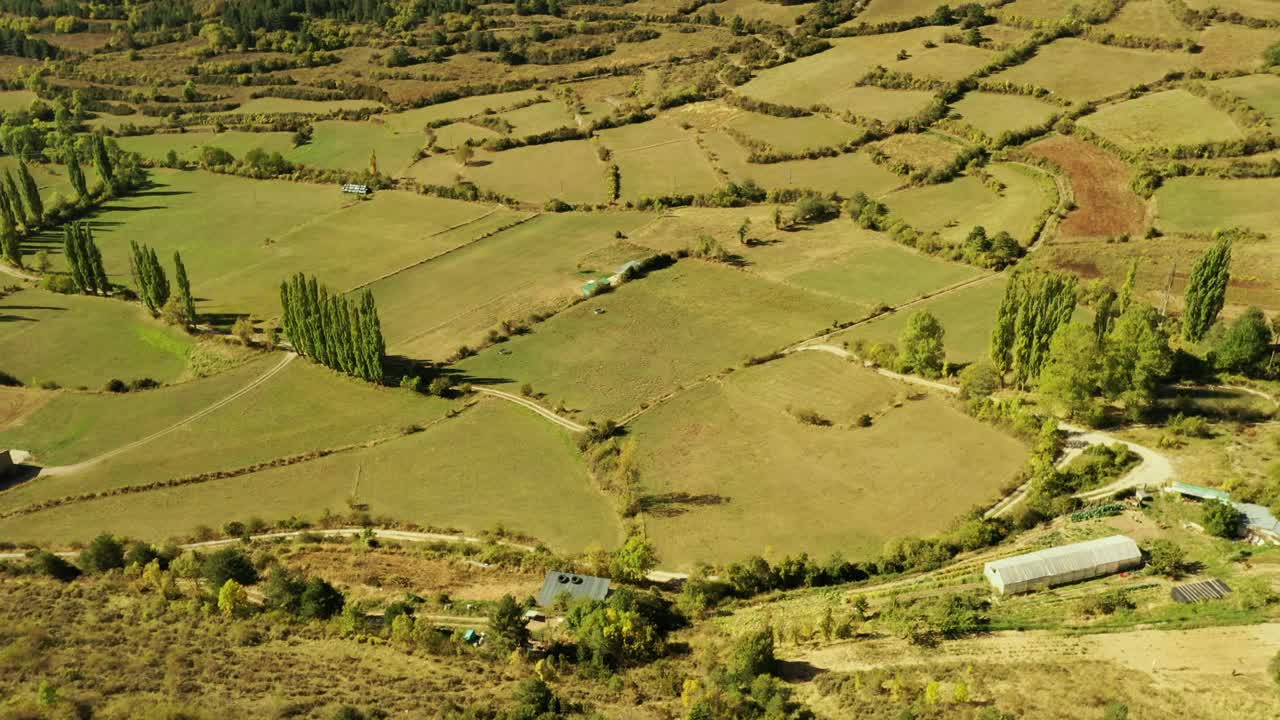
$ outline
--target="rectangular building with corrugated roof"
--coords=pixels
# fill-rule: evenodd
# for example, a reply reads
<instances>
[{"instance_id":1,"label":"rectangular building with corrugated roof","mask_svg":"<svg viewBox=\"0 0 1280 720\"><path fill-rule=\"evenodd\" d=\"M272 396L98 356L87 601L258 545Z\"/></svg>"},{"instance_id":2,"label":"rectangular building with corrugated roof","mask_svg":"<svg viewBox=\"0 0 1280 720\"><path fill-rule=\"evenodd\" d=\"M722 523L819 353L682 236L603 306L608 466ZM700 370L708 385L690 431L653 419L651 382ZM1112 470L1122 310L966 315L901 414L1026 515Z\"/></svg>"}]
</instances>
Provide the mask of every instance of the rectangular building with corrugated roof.
<instances>
[{"instance_id":1,"label":"rectangular building with corrugated roof","mask_svg":"<svg viewBox=\"0 0 1280 720\"><path fill-rule=\"evenodd\" d=\"M560 598L566 596L569 603L584 598L602 600L606 598L610 585L610 579L551 570L547 573L542 587L536 599L539 606L546 607L553 605Z\"/></svg>"},{"instance_id":2,"label":"rectangular building with corrugated roof","mask_svg":"<svg viewBox=\"0 0 1280 720\"><path fill-rule=\"evenodd\" d=\"M1117 535L1095 540L1057 547L985 563L984 574L996 591L1002 594L1013 594L1033 591L1095 578L1142 566L1142 554L1136 542L1126 536Z\"/></svg>"}]
</instances>

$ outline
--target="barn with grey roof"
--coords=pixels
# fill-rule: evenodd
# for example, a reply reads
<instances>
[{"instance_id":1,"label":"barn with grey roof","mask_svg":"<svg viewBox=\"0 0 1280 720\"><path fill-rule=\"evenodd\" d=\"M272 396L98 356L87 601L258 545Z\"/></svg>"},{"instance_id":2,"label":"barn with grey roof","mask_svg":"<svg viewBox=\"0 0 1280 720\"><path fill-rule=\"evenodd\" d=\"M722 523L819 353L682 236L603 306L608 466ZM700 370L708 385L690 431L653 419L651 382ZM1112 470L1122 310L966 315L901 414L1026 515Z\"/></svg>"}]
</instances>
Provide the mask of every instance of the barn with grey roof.
<instances>
[{"instance_id":1,"label":"barn with grey roof","mask_svg":"<svg viewBox=\"0 0 1280 720\"><path fill-rule=\"evenodd\" d=\"M538 605L544 607L552 605L562 596L567 596L570 603L583 598L602 600L606 598L610 585L610 579L576 574L552 570L547 573L543 585L536 598Z\"/></svg>"},{"instance_id":2,"label":"barn with grey roof","mask_svg":"<svg viewBox=\"0 0 1280 720\"><path fill-rule=\"evenodd\" d=\"M1062 546L985 563L984 574L996 591L1002 594L1013 594L1033 591L1095 578L1139 567L1142 563L1142 553L1135 541L1125 536L1117 535L1090 541Z\"/></svg>"}]
</instances>

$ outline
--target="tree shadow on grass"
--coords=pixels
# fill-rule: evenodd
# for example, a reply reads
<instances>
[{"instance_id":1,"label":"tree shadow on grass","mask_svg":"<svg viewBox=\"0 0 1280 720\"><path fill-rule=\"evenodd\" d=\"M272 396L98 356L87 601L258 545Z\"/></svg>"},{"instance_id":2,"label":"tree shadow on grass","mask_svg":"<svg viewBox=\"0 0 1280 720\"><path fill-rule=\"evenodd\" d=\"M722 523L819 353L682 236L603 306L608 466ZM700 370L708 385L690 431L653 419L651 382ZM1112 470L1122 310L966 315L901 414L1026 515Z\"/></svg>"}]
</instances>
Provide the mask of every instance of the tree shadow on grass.
<instances>
[{"instance_id":1,"label":"tree shadow on grass","mask_svg":"<svg viewBox=\"0 0 1280 720\"><path fill-rule=\"evenodd\" d=\"M817 667L805 661L787 660L775 660L774 665L775 674L781 679L791 682L810 682L827 670Z\"/></svg>"},{"instance_id":2,"label":"tree shadow on grass","mask_svg":"<svg viewBox=\"0 0 1280 720\"><path fill-rule=\"evenodd\" d=\"M12 467L7 474L0 476L0 492L6 491L30 481L38 476L42 468L38 466L25 464L19 464Z\"/></svg>"},{"instance_id":3,"label":"tree shadow on grass","mask_svg":"<svg viewBox=\"0 0 1280 720\"><path fill-rule=\"evenodd\" d=\"M639 511L661 517L673 517L685 514L696 507L706 507L727 504L731 499L717 494L696 494L685 492L671 492L667 493L646 495L637 500Z\"/></svg>"}]
</instances>

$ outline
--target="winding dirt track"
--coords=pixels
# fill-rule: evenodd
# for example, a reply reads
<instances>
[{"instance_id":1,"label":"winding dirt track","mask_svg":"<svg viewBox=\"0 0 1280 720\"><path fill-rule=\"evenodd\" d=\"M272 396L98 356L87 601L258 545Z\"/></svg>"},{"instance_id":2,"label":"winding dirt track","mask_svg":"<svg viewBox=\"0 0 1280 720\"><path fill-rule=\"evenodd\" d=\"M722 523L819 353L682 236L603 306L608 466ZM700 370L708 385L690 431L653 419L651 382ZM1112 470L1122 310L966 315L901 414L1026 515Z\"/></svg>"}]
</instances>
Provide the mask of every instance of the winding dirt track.
<instances>
[{"instance_id":1,"label":"winding dirt track","mask_svg":"<svg viewBox=\"0 0 1280 720\"><path fill-rule=\"evenodd\" d=\"M239 389L186 418L152 434L87 460L71 465L41 468L40 474L47 476L74 473L153 441L206 416L227 405L253 390L280 372L298 356L290 351L282 360L267 371Z\"/></svg>"},{"instance_id":2,"label":"winding dirt track","mask_svg":"<svg viewBox=\"0 0 1280 720\"><path fill-rule=\"evenodd\" d=\"M530 400L507 392L485 387L473 386L473 390L480 393L496 397L529 409L557 425L573 432L584 432L589 428L574 421L556 414L552 411Z\"/></svg>"}]
</instances>

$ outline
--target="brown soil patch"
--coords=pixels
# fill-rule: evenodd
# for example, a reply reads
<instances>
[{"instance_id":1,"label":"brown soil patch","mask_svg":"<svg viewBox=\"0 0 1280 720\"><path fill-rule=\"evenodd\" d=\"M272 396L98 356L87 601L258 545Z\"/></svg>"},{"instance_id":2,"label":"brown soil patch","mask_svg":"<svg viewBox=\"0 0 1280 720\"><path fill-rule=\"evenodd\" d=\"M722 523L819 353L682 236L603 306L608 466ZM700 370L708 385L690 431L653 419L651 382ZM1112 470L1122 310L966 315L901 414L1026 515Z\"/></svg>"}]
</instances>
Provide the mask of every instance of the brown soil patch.
<instances>
[{"instance_id":1,"label":"brown soil patch","mask_svg":"<svg viewBox=\"0 0 1280 720\"><path fill-rule=\"evenodd\" d=\"M45 404L51 398L52 393L21 388L0 388L0 430L5 430L16 424Z\"/></svg>"},{"instance_id":2,"label":"brown soil patch","mask_svg":"<svg viewBox=\"0 0 1280 720\"><path fill-rule=\"evenodd\" d=\"M541 577L494 567L482 568L459 559L427 557L412 549L382 549L355 553L346 545L336 546L304 546L281 560L292 569L318 575L362 598L398 598L408 591L426 597L442 592L459 599L492 600L510 594L520 599L536 593L541 583Z\"/></svg>"},{"instance_id":3,"label":"brown soil patch","mask_svg":"<svg viewBox=\"0 0 1280 720\"><path fill-rule=\"evenodd\" d=\"M1091 144L1069 137L1054 137L1029 146L1029 151L1062 167L1067 174L1078 208L1070 212L1059 228L1061 237L1090 237L1128 234L1139 235L1143 231L1145 214L1144 202L1129 189L1131 170L1122 160Z\"/></svg>"}]
</instances>

